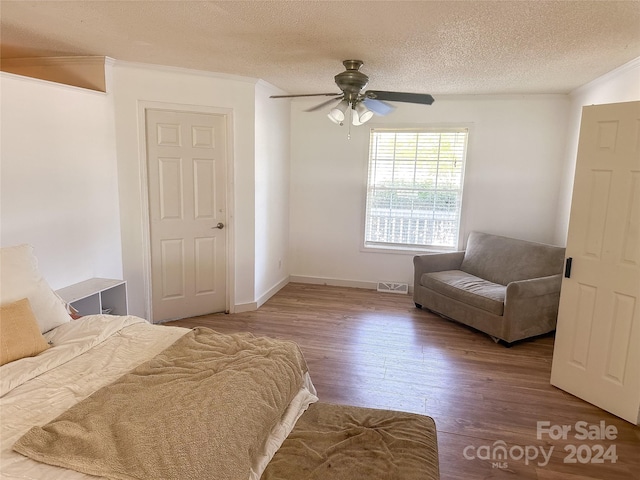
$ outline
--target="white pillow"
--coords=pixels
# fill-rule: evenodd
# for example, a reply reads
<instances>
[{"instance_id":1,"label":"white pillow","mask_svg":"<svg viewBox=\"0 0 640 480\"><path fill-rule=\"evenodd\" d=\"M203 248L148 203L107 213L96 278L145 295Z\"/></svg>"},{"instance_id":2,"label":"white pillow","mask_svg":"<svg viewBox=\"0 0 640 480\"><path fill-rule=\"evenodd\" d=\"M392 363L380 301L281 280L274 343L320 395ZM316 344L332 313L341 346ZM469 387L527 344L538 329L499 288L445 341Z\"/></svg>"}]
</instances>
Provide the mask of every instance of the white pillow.
<instances>
[{"instance_id":1,"label":"white pillow","mask_svg":"<svg viewBox=\"0 0 640 480\"><path fill-rule=\"evenodd\" d=\"M66 310L64 301L54 293L40 273L37 266L37 260L34 254L32 246L27 244L10 247L4 247L0 249L0 305L11 303L24 298L28 298L41 332L43 333L71 320Z\"/></svg>"}]
</instances>

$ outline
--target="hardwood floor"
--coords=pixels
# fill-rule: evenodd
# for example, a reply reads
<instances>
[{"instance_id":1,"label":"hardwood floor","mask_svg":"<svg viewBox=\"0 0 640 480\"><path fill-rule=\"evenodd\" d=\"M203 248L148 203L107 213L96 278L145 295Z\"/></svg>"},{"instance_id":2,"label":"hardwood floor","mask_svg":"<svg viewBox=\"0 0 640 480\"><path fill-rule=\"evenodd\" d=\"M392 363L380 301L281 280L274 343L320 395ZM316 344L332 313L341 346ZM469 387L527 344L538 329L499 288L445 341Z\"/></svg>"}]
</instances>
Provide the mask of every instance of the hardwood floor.
<instances>
[{"instance_id":1,"label":"hardwood floor","mask_svg":"<svg viewBox=\"0 0 640 480\"><path fill-rule=\"evenodd\" d=\"M568 480L640 480L640 429L549 384L554 337L550 335L519 343L509 348L494 343L488 336L414 307L411 296L377 292L370 290L290 283L257 311L230 315L220 314L191 318L169 323L188 327L206 326L225 333L243 331L296 341L304 353L321 401L426 414L432 417L437 424L441 479L448 480L505 479ZM602 424L617 431L615 439L583 440L577 437L576 422L584 422L592 433ZM551 427L567 425L571 427L566 439L555 440L545 433L537 439L537 422L545 422ZM492 460L492 451L501 444L507 448L507 457L502 461ZM604 463L590 463L593 458L601 458ZM577 463L565 463L573 458Z\"/></svg>"}]
</instances>

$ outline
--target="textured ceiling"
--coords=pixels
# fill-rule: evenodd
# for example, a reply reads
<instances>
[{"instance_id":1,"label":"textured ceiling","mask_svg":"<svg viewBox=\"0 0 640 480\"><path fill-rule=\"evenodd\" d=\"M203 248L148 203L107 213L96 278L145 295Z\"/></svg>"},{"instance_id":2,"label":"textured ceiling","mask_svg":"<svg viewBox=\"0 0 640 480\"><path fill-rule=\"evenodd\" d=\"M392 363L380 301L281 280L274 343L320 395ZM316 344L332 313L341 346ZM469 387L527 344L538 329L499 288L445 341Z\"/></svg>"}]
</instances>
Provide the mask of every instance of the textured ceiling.
<instances>
[{"instance_id":1,"label":"textured ceiling","mask_svg":"<svg viewBox=\"0 0 640 480\"><path fill-rule=\"evenodd\" d=\"M341 60L352 58L364 60L363 72L370 76L370 89L447 94L534 93L564 93L582 85L640 55L640 1L205 1L0 1L0 41L2 58L80 55L109 56L113 59L183 67L260 78L291 93L336 92L333 76L343 70Z\"/></svg>"}]
</instances>

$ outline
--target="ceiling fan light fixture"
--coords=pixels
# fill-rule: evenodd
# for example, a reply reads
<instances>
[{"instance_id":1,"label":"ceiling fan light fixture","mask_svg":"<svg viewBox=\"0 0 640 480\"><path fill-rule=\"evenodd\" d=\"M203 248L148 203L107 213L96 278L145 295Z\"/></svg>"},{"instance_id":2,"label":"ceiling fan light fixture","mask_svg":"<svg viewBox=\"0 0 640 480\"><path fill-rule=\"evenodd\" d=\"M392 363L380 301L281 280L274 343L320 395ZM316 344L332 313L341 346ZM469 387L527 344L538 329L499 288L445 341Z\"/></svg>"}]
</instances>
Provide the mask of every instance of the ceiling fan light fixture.
<instances>
[{"instance_id":1,"label":"ceiling fan light fixture","mask_svg":"<svg viewBox=\"0 0 640 480\"><path fill-rule=\"evenodd\" d=\"M339 125L343 123L343 121L339 120L337 120L330 112L327 116L332 122Z\"/></svg>"},{"instance_id":2,"label":"ceiling fan light fixture","mask_svg":"<svg viewBox=\"0 0 640 480\"><path fill-rule=\"evenodd\" d=\"M362 103L358 103L353 110L352 121L353 125L356 126L362 125L368 121L373 117L373 113Z\"/></svg>"},{"instance_id":3,"label":"ceiling fan light fixture","mask_svg":"<svg viewBox=\"0 0 640 480\"><path fill-rule=\"evenodd\" d=\"M335 123L338 124L342 123L344 121L346 112L349 107L349 103L345 100L343 100L331 110L328 115L328 118Z\"/></svg>"},{"instance_id":4,"label":"ceiling fan light fixture","mask_svg":"<svg viewBox=\"0 0 640 480\"><path fill-rule=\"evenodd\" d=\"M332 98L304 111L311 112L322 109L336 100L341 100L335 107L330 110L327 116L333 123L343 126L345 121L350 125L359 126L369 121L374 114L383 116L392 112L396 108L385 101L430 105L434 102L433 97L429 94L374 90L364 90L370 78L359 70L364 63L360 60L344 60L343 64L346 70L336 75L333 79L342 93L321 93L273 95L269 98L284 98L328 96ZM351 118L347 119L347 111Z\"/></svg>"}]
</instances>

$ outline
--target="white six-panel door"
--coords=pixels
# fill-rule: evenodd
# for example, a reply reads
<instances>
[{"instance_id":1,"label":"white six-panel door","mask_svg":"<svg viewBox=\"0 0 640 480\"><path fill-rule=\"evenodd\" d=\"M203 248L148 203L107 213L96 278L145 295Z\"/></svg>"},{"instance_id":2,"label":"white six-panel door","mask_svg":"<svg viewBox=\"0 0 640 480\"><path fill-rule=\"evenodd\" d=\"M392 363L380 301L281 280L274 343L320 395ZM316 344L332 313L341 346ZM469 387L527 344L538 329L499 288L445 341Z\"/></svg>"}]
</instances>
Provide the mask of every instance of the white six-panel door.
<instances>
[{"instance_id":1,"label":"white six-panel door","mask_svg":"<svg viewBox=\"0 0 640 480\"><path fill-rule=\"evenodd\" d=\"M567 245L567 257L573 258L570 278L563 279L551 377L552 384L631 422L638 424L640 404L640 102L590 106L583 109Z\"/></svg>"},{"instance_id":2,"label":"white six-panel door","mask_svg":"<svg viewBox=\"0 0 640 480\"><path fill-rule=\"evenodd\" d=\"M146 109L148 185L150 226L152 310L153 322L224 311L227 307L226 286L226 116L220 115Z\"/></svg>"}]
</instances>

